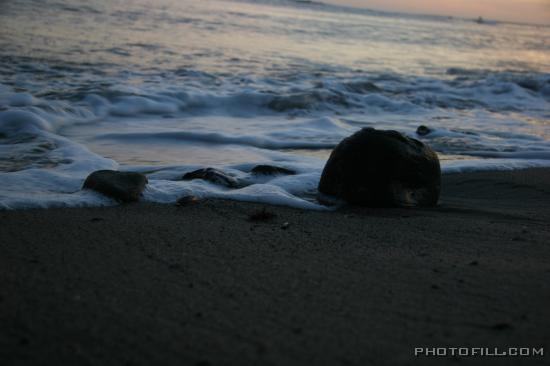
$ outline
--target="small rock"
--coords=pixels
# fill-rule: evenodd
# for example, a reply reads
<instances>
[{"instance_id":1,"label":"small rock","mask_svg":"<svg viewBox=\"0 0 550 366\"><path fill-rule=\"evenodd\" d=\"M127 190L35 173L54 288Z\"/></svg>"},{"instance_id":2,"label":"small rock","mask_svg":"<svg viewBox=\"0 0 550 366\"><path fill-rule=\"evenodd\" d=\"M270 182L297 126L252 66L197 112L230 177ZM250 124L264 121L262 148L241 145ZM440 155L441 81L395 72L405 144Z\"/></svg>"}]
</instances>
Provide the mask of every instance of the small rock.
<instances>
[{"instance_id":1,"label":"small rock","mask_svg":"<svg viewBox=\"0 0 550 366\"><path fill-rule=\"evenodd\" d=\"M478 265L478 261L474 260L475 261L472 261L468 264L472 266L477 266Z\"/></svg>"},{"instance_id":2,"label":"small rock","mask_svg":"<svg viewBox=\"0 0 550 366\"><path fill-rule=\"evenodd\" d=\"M189 196L184 196L178 199L176 203L177 206L185 206L192 205L196 204L200 202L200 200L198 197L191 195L187 195Z\"/></svg>"},{"instance_id":3,"label":"small rock","mask_svg":"<svg viewBox=\"0 0 550 366\"><path fill-rule=\"evenodd\" d=\"M266 165L256 165L251 171L252 174L259 175L294 175L297 173L293 170L281 167Z\"/></svg>"},{"instance_id":4,"label":"small rock","mask_svg":"<svg viewBox=\"0 0 550 366\"><path fill-rule=\"evenodd\" d=\"M239 188L241 185L237 179L233 177L218 169L212 168L203 168L187 173L183 175L182 180L189 180L200 179L205 180L211 182L215 184L222 185L231 188Z\"/></svg>"},{"instance_id":5,"label":"small rock","mask_svg":"<svg viewBox=\"0 0 550 366\"><path fill-rule=\"evenodd\" d=\"M423 136L427 135L433 131L433 130L428 127L424 125L419 125L416 131L416 132L419 136Z\"/></svg>"},{"instance_id":6,"label":"small rock","mask_svg":"<svg viewBox=\"0 0 550 366\"><path fill-rule=\"evenodd\" d=\"M262 221L268 221L276 217L276 214L272 212L266 210L266 208L261 209L263 210L259 210L254 212L249 215L248 219L253 222Z\"/></svg>"},{"instance_id":7,"label":"small rock","mask_svg":"<svg viewBox=\"0 0 550 366\"><path fill-rule=\"evenodd\" d=\"M533 79L524 79L517 82L517 84L523 88L526 89L536 92L537 92L541 89L541 85L537 80Z\"/></svg>"},{"instance_id":8,"label":"small rock","mask_svg":"<svg viewBox=\"0 0 550 366\"><path fill-rule=\"evenodd\" d=\"M285 222L281 225L281 229L285 230L289 228L289 222Z\"/></svg>"},{"instance_id":9,"label":"small rock","mask_svg":"<svg viewBox=\"0 0 550 366\"><path fill-rule=\"evenodd\" d=\"M122 202L131 202L138 201L148 181L144 174L133 172L122 172L110 170L100 170L92 173L87 177L83 185L83 189L91 189Z\"/></svg>"},{"instance_id":10,"label":"small rock","mask_svg":"<svg viewBox=\"0 0 550 366\"><path fill-rule=\"evenodd\" d=\"M513 328L510 324L506 323L498 323L496 324L495 324L490 327L491 329L499 331L508 330Z\"/></svg>"},{"instance_id":11,"label":"small rock","mask_svg":"<svg viewBox=\"0 0 550 366\"><path fill-rule=\"evenodd\" d=\"M381 92L382 90L375 84L371 82L365 81L360 81L358 82L352 82L348 83L345 85L348 90L354 93L367 94L365 93Z\"/></svg>"}]
</instances>

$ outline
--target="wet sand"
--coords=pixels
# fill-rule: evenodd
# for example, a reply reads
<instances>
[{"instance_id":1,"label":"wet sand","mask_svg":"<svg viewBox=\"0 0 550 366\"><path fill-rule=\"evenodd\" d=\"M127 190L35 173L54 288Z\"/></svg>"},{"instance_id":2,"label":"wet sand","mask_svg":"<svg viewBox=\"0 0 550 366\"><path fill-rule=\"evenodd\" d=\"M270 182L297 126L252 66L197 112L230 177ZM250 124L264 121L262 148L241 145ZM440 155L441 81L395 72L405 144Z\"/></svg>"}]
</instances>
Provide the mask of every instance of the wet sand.
<instances>
[{"instance_id":1,"label":"wet sand","mask_svg":"<svg viewBox=\"0 0 550 366\"><path fill-rule=\"evenodd\" d=\"M374 209L347 207L335 212L317 212L231 201L207 201L182 207L142 203L106 208L51 209L0 212L0 354L1 364L140 365L339 365L511 364L540 365L550 362L550 169L444 175L440 206L433 209ZM415 358L414 347L545 347L545 356L519 358L473 357ZM265 221L250 221L248 216L263 208L276 216Z\"/></svg>"}]
</instances>

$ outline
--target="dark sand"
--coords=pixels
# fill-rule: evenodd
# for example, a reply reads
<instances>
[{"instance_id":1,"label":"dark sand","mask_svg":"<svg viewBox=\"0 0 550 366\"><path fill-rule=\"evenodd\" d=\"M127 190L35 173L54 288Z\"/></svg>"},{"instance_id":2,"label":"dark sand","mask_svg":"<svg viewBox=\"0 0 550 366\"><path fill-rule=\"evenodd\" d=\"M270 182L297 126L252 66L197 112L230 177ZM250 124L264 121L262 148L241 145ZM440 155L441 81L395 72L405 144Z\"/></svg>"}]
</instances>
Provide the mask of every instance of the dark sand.
<instances>
[{"instance_id":1,"label":"dark sand","mask_svg":"<svg viewBox=\"0 0 550 366\"><path fill-rule=\"evenodd\" d=\"M247 215L264 206L239 202L209 201L185 207L147 204L134 204L111 208L61 209L0 212L0 364L107 365L332 365L517 364L550 365L550 169L535 169L512 172L445 175L440 207L433 209L371 209L349 208L334 212L313 212L281 207L267 207L278 216L267 222L249 222ZM414 346L545 347L545 357L517 358L414 358Z\"/></svg>"}]
</instances>

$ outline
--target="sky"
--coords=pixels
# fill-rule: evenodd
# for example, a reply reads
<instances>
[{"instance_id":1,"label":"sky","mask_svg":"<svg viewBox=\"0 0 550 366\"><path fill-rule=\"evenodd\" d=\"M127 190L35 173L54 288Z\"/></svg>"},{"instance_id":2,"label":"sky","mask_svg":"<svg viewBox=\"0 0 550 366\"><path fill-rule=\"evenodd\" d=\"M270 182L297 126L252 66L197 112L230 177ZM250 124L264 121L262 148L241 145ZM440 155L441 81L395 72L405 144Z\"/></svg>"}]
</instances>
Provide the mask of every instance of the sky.
<instances>
[{"instance_id":1,"label":"sky","mask_svg":"<svg viewBox=\"0 0 550 366\"><path fill-rule=\"evenodd\" d=\"M346 5L393 11L443 15L477 18L479 16L488 19L522 22L550 25L550 0L326 0L322 2L342 5Z\"/></svg>"}]
</instances>

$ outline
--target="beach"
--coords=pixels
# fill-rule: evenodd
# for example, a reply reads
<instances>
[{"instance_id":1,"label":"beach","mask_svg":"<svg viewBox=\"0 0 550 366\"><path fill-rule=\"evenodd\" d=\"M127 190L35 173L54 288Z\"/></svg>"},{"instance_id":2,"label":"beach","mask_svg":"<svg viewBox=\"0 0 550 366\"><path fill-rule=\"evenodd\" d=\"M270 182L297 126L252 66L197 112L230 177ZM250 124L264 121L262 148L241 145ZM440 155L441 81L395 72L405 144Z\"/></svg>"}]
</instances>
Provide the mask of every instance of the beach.
<instances>
[{"instance_id":1,"label":"beach","mask_svg":"<svg viewBox=\"0 0 550 366\"><path fill-rule=\"evenodd\" d=\"M369 365L484 364L547 365L550 349L550 204L550 169L531 169L509 171L444 174L439 207L422 209L345 207L328 212L225 200L208 199L186 205L139 203L109 207L37 209L0 211L0 356L3 364L144 365L260 365ZM506 350L510 347L544 348L545 356L515 357L414 357L417 347L486 347ZM253 220L261 210L275 215L259 215L267 220Z\"/></svg>"},{"instance_id":2,"label":"beach","mask_svg":"<svg viewBox=\"0 0 550 366\"><path fill-rule=\"evenodd\" d=\"M429 1L388 2L344 0L123 0L20 0L0 3L0 365L426 365L550 365L550 25L539 23L549 8L542 1L498 0L514 8L472 1L488 12L465 13L466 4Z\"/></svg>"}]
</instances>

